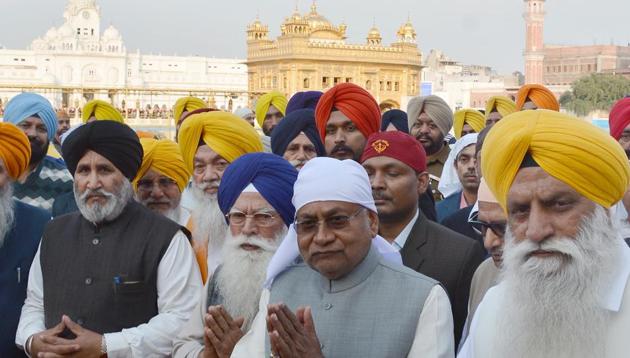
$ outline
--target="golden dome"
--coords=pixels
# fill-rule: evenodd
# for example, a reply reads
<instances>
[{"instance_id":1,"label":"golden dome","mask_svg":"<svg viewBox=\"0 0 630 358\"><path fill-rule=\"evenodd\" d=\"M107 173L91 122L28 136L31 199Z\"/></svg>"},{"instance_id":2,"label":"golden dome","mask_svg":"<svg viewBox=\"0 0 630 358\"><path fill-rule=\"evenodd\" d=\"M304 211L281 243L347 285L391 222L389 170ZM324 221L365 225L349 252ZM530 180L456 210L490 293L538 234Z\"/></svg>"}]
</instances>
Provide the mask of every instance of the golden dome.
<instances>
[{"instance_id":1,"label":"golden dome","mask_svg":"<svg viewBox=\"0 0 630 358\"><path fill-rule=\"evenodd\" d=\"M371 38L376 38L376 37L380 38L381 36L379 29L375 26L371 28L368 34L368 37Z\"/></svg>"},{"instance_id":2,"label":"golden dome","mask_svg":"<svg viewBox=\"0 0 630 358\"><path fill-rule=\"evenodd\" d=\"M321 28L329 28L334 27L332 23L327 19L321 15L317 12L317 6L314 0L312 6L311 4L311 9L310 13L305 16L305 19L308 20L310 28L314 30Z\"/></svg>"}]
</instances>

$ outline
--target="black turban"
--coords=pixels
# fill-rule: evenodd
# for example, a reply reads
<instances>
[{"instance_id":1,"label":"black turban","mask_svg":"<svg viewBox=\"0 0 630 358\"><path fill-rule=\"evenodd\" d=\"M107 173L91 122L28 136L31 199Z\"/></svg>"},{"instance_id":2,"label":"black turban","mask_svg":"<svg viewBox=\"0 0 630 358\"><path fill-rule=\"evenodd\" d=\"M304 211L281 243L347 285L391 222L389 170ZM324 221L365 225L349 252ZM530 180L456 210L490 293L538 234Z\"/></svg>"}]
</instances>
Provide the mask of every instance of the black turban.
<instances>
[{"instance_id":1,"label":"black turban","mask_svg":"<svg viewBox=\"0 0 630 358\"><path fill-rule=\"evenodd\" d=\"M135 177L141 165L143 156L143 150L137 135L131 128L124 124L109 120L101 120L88 123L79 127L69 134L63 143L62 148L63 157L71 173L74 177L78 163L88 150L92 150L112 162L114 166L120 170L124 176L131 180Z\"/></svg>"},{"instance_id":2,"label":"black turban","mask_svg":"<svg viewBox=\"0 0 630 358\"><path fill-rule=\"evenodd\" d=\"M382 117L381 126L381 131L386 131L390 123L399 131L409 134L408 122L407 115L404 111L396 109L392 109L385 112Z\"/></svg>"},{"instance_id":3,"label":"black turban","mask_svg":"<svg viewBox=\"0 0 630 358\"><path fill-rule=\"evenodd\" d=\"M298 92L293 95L288 102L285 113L285 116L297 110L304 109L311 109L314 111L317 105L319 100L323 94L322 92L318 91L306 91L304 92Z\"/></svg>"},{"instance_id":4,"label":"black turban","mask_svg":"<svg viewBox=\"0 0 630 358\"><path fill-rule=\"evenodd\" d=\"M314 145L317 156L325 156L325 149L315 125L314 111L310 109L302 109L292 112L285 116L273 130L271 136L271 144L272 152L277 155L283 156L290 142L298 136L302 131Z\"/></svg>"}]
</instances>

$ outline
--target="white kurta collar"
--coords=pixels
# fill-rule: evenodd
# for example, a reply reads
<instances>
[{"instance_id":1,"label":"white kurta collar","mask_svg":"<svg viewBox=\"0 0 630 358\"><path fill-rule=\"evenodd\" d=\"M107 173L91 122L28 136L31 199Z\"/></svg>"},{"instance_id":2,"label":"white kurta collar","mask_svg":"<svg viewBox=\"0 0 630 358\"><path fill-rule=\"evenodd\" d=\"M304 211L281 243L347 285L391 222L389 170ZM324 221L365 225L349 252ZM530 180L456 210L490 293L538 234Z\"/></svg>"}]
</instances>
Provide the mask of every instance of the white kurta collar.
<instances>
[{"instance_id":1,"label":"white kurta collar","mask_svg":"<svg viewBox=\"0 0 630 358\"><path fill-rule=\"evenodd\" d=\"M412 229L416 222L419 216L418 209L415 214L415 215L399 234L392 243L392 246L399 251L403 248L406 242L407 241Z\"/></svg>"},{"instance_id":2,"label":"white kurta collar","mask_svg":"<svg viewBox=\"0 0 630 358\"><path fill-rule=\"evenodd\" d=\"M618 245L621 252L621 261L618 270L613 274L612 281L605 285L605 289L600 290L600 303L602 307L610 311L618 312L620 310L625 290L630 274L630 249L621 238L615 241L615 245Z\"/></svg>"}]
</instances>

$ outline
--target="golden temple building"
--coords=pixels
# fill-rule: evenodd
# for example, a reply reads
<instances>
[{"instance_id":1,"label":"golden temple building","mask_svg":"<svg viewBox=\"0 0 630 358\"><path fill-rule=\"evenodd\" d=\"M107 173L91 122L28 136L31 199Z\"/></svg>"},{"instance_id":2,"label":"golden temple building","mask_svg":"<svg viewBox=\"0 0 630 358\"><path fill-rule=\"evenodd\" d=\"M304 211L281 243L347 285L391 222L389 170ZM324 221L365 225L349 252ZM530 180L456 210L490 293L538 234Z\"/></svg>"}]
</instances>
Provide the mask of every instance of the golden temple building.
<instances>
[{"instance_id":1,"label":"golden temple building","mask_svg":"<svg viewBox=\"0 0 630 358\"><path fill-rule=\"evenodd\" d=\"M416 41L416 32L409 20L398 29L396 42L388 46L383 44L380 32L375 26L369 30L364 44L346 44L346 34L347 26L343 23L336 26L318 13L316 5L314 1L308 14L301 15L297 10L280 25L281 35L275 39L269 38L269 27L257 19L247 27L247 46L248 90L252 103L261 95L274 89L282 92L288 97L299 91L319 90L324 91L339 83L350 82L360 85L370 92L376 99L382 110L394 108L406 108L408 100L419 94L419 88L421 68L421 54Z\"/></svg>"}]
</instances>

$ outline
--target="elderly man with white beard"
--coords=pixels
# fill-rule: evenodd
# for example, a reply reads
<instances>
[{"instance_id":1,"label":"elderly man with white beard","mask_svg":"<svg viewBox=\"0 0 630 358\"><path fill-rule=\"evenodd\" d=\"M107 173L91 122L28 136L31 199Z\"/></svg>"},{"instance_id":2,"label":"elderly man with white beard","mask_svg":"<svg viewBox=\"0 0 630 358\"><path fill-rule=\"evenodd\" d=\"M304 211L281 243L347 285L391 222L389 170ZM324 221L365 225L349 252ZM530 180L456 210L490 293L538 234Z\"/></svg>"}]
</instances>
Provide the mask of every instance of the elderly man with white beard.
<instances>
[{"instance_id":1,"label":"elderly man with white beard","mask_svg":"<svg viewBox=\"0 0 630 358\"><path fill-rule=\"evenodd\" d=\"M24 355L15 344L15 335L19 320L20 313L26 294L28 273L46 223L50 220L50 214L44 210L26 204L12 198L12 183L27 171L31 153L31 149L28 137L17 127L12 124L0 122L0 285L2 292L0 296L0 352L0 357L20 357Z\"/></svg>"},{"instance_id":2,"label":"elderly man with white beard","mask_svg":"<svg viewBox=\"0 0 630 358\"><path fill-rule=\"evenodd\" d=\"M79 211L56 218L46 226L39 249L34 259L28 280L27 296L21 315L15 342L33 357L68 355L86 357L148 357L169 356L172 350L172 339L191 314L201 283L200 277L188 239L178 224L146 208L132 199L133 191L130 181L136 176L142 157L142 148L135 132L126 125L112 121L104 120L88 123L78 128L67 137L62 146L63 155L75 179L74 192Z\"/></svg>"},{"instance_id":3,"label":"elderly man with white beard","mask_svg":"<svg viewBox=\"0 0 630 358\"><path fill-rule=\"evenodd\" d=\"M274 129L271 136L271 148L273 153L282 157L288 161L298 170L299 170L310 160L316 157L326 156L326 152L316 127L315 122L314 111L310 109L300 109L287 114Z\"/></svg>"},{"instance_id":4,"label":"elderly man with white beard","mask_svg":"<svg viewBox=\"0 0 630 358\"><path fill-rule=\"evenodd\" d=\"M225 238L225 234L227 227L224 217L218 205L217 194L222 177L225 171L233 161L244 154L263 151L262 143L257 131L243 119L226 112L215 111L191 114L183 123L178 134L178 141L184 162L192 176L192 183L191 190L195 203L191 209L192 213L191 219L186 226L192 233L193 239L192 243L204 284L221 261L221 251Z\"/></svg>"},{"instance_id":5,"label":"elderly man with white beard","mask_svg":"<svg viewBox=\"0 0 630 358\"><path fill-rule=\"evenodd\" d=\"M219 191L219 204L229 224L226 234L226 241L222 251L223 261L211 276L197 305L195 312L175 341L173 356L177 358L216 357L229 357L238 340L249 330L253 319L258 311L258 304L268 263L285 235L290 224L293 220L295 210L291 202L293 191L293 185L297 177L297 171L285 160L275 155L264 153L254 153L244 155L231 164L225 173Z\"/></svg>"},{"instance_id":6,"label":"elderly man with white beard","mask_svg":"<svg viewBox=\"0 0 630 358\"><path fill-rule=\"evenodd\" d=\"M507 214L508 229L505 236L502 281L486 293L473 318L469 337L458 357L555 357L627 357L627 336L630 329L630 250L623 241L608 209L622 198L629 184L630 168L622 147L605 133L588 123L557 112L540 110L521 112L507 116L489 133L482 150L482 171L489 187Z\"/></svg>"}]
</instances>

